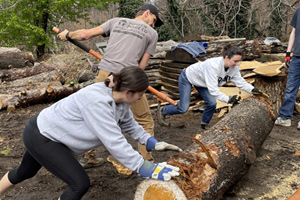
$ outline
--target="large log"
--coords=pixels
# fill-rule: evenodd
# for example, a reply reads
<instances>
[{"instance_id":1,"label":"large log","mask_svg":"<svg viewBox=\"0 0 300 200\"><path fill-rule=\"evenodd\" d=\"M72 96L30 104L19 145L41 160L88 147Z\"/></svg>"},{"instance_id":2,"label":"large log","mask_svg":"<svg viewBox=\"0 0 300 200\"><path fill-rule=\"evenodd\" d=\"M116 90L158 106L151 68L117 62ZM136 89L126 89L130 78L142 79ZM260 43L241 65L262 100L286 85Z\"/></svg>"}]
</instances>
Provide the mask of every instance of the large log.
<instances>
[{"instance_id":1,"label":"large log","mask_svg":"<svg viewBox=\"0 0 300 200\"><path fill-rule=\"evenodd\" d=\"M66 71L66 65L62 64L58 64L40 63L34 63L36 64L32 67L17 68L5 69L0 70L0 77L1 81L12 81L23 78L36 75L41 73L50 71L54 70L64 72Z\"/></svg>"},{"instance_id":2,"label":"large log","mask_svg":"<svg viewBox=\"0 0 300 200\"><path fill-rule=\"evenodd\" d=\"M254 163L258 150L273 128L276 116L272 109L270 104L263 99L258 99L253 97L244 100L241 104L236 106L223 118L211 128L198 136L198 143L194 143L183 152L171 158L167 163L180 167L180 177L173 181L180 189L175 189L183 191L187 199L200 200L198 199L212 200L221 199L226 190L242 177L247 171L250 165ZM167 196L161 199L185 199L182 197L176 197L174 190L167 185L154 183L143 184L144 180L141 184L143 188L142 193L139 186L136 192L136 199L145 199L142 197L151 196L154 192L156 196ZM206 153L199 144L199 140L206 148ZM172 198L167 197L172 195ZM168 195L165 193L171 193Z\"/></svg>"},{"instance_id":3,"label":"large log","mask_svg":"<svg viewBox=\"0 0 300 200\"><path fill-rule=\"evenodd\" d=\"M13 94L11 95L5 94L1 94L0 97L0 110L2 109L6 109L10 111L14 110L19 107L24 107L30 105L32 105L38 103L44 103L56 101L61 99L79 90L84 87L93 83L95 81L89 81L83 83L74 85L52 86L41 88L29 90L24 90L18 93Z\"/></svg>"},{"instance_id":4,"label":"large log","mask_svg":"<svg viewBox=\"0 0 300 200\"><path fill-rule=\"evenodd\" d=\"M10 52L5 52L0 54L0 69L18 68L22 68L27 66L30 67L34 65L34 58L32 53L30 52L14 52L8 51Z\"/></svg>"},{"instance_id":5,"label":"large log","mask_svg":"<svg viewBox=\"0 0 300 200\"><path fill-rule=\"evenodd\" d=\"M57 70L53 70L53 71L41 73L36 75L8 82L2 82L0 85L0 93L5 94L11 94L14 92L18 92L24 89L31 89L39 87L39 83L44 82L52 82L59 81L64 78L63 77L61 73L56 71Z\"/></svg>"}]
</instances>

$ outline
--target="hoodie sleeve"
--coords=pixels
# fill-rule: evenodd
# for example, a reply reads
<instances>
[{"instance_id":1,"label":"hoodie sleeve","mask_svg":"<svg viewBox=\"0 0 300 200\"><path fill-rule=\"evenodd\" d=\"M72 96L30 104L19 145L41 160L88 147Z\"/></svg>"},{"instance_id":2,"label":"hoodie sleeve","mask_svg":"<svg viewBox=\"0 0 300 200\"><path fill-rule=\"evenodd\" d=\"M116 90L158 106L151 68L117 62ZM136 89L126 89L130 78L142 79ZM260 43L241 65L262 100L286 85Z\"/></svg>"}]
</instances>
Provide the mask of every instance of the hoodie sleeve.
<instances>
[{"instance_id":1,"label":"hoodie sleeve","mask_svg":"<svg viewBox=\"0 0 300 200\"><path fill-rule=\"evenodd\" d=\"M205 82L210 93L213 96L217 99L219 100L227 103L229 101L229 97L223 93L222 93L218 87L218 78L220 67L220 63L206 62L202 64L203 70L203 74L205 81ZM221 67L223 67L222 65Z\"/></svg>"},{"instance_id":2,"label":"hoodie sleeve","mask_svg":"<svg viewBox=\"0 0 300 200\"><path fill-rule=\"evenodd\" d=\"M239 88L251 94L251 90L255 87L250 84L246 82L246 81L241 75L238 67L236 67L237 69L235 70L237 70L233 77L232 76L231 82L233 83Z\"/></svg>"},{"instance_id":3,"label":"hoodie sleeve","mask_svg":"<svg viewBox=\"0 0 300 200\"><path fill-rule=\"evenodd\" d=\"M138 170L143 164L144 160L142 156L136 151L133 148L127 141L125 137L122 133L117 121L116 121L113 110L111 106L108 102L103 101L99 101L96 103L87 105L82 108L81 112L87 127L89 127L90 131L94 133L99 139L111 154L121 163L125 166L134 171ZM133 125L135 130L140 129L135 125ZM139 134L145 134L143 132Z\"/></svg>"}]
</instances>

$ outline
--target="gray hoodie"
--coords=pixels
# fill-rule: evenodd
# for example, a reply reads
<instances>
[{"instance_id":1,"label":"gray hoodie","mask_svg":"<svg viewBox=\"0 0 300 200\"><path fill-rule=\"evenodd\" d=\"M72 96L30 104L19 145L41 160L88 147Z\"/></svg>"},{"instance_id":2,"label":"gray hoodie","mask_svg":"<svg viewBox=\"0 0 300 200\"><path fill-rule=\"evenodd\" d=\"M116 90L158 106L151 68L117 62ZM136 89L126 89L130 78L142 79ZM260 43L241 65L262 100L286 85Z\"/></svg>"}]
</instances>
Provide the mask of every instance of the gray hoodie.
<instances>
[{"instance_id":1,"label":"gray hoodie","mask_svg":"<svg viewBox=\"0 0 300 200\"><path fill-rule=\"evenodd\" d=\"M127 141L122 132L126 132L133 138L142 144L146 144L147 140L151 137L134 119L128 104L124 103L116 104L112 96L112 89L107 86L102 82L88 86L69 96L61 100L49 107L41 111L37 120L38 127L42 135L56 142L63 143L73 151L74 155L78 155L99 146L104 145L111 154L125 166L132 170L138 170L143 165L144 161L143 157L136 151L132 147Z\"/></svg>"}]
</instances>

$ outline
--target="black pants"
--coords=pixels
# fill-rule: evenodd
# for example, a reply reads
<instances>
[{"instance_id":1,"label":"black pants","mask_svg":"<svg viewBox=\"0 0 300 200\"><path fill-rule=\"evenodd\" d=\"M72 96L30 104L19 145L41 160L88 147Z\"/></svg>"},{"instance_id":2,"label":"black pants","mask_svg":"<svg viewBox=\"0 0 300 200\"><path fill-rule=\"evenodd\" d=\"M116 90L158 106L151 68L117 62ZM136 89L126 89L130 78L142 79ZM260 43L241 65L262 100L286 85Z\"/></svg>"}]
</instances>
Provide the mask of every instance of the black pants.
<instances>
[{"instance_id":1,"label":"black pants","mask_svg":"<svg viewBox=\"0 0 300 200\"><path fill-rule=\"evenodd\" d=\"M88 190L90 186L90 182L89 178L87 174L83 168L72 154L71 150L63 144L56 142L54 142L41 134L37 126L37 114L26 124L23 134L23 140L26 147L26 151L24 155L20 166L10 171L8 174L9 181L13 184L16 184L32 177L39 171L42 166L43 166L50 172L62 180L69 185L68 189L60 196L61 200L73 200L80 199Z\"/></svg>"}]
</instances>

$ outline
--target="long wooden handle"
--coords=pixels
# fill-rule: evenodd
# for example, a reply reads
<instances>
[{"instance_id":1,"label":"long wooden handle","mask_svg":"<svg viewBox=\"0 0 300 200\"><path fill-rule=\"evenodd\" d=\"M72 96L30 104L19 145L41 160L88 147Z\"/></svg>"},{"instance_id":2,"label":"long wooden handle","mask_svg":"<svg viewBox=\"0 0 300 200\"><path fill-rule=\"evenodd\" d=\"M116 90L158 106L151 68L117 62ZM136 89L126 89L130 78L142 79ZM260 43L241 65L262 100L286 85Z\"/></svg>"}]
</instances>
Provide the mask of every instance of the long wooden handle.
<instances>
[{"instance_id":1,"label":"long wooden handle","mask_svg":"<svg viewBox=\"0 0 300 200\"><path fill-rule=\"evenodd\" d=\"M92 55L100 60L104 57L95 51L89 48L77 40L72 39L68 39L68 41L69 41L83 50ZM157 96L161 99L168 102L173 105L176 106L177 104L176 102L163 93L160 92L152 87L153 86L148 86L148 90ZM54 27L53 30L54 32L58 33L62 32L56 27Z\"/></svg>"}]
</instances>

